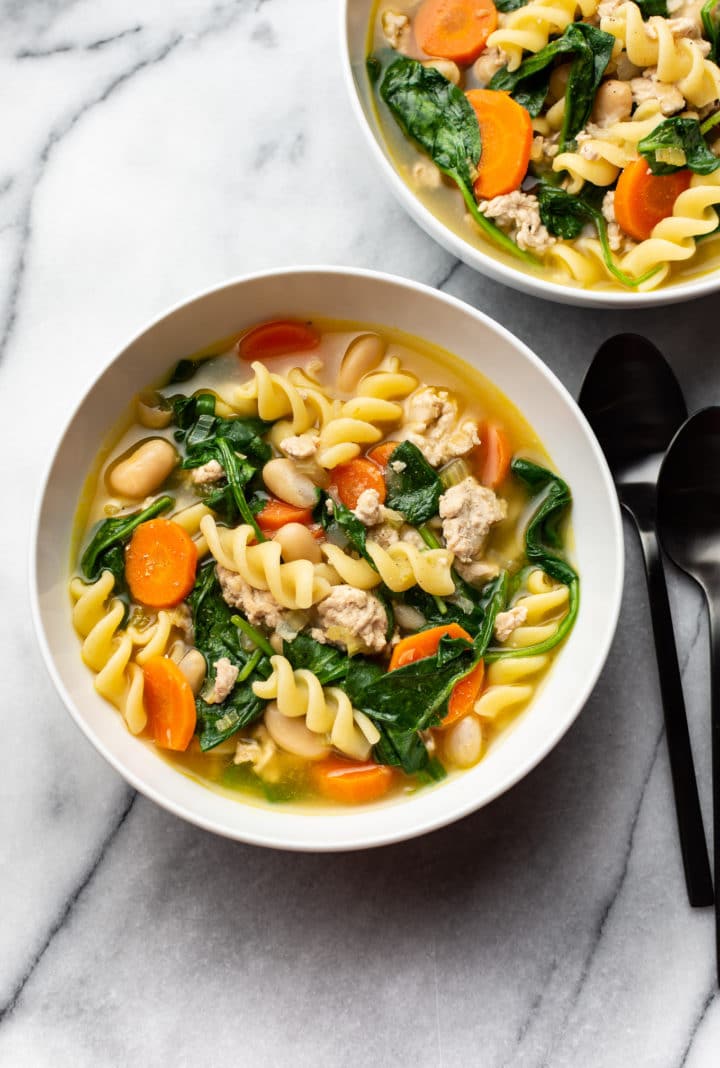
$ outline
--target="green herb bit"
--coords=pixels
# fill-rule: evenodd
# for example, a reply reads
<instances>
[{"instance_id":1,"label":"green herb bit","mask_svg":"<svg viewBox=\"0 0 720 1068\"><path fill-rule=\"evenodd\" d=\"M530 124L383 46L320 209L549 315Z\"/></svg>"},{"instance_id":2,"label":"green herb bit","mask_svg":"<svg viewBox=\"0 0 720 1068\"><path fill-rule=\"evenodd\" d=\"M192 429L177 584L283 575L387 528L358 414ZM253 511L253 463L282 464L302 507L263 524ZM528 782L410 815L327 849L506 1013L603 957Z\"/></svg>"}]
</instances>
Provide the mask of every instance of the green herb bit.
<instances>
[{"instance_id":1,"label":"green herb bit","mask_svg":"<svg viewBox=\"0 0 720 1068\"><path fill-rule=\"evenodd\" d=\"M231 623L237 627L256 647L269 657L275 655L275 651L263 634L241 616L233 614L230 618Z\"/></svg>"}]
</instances>

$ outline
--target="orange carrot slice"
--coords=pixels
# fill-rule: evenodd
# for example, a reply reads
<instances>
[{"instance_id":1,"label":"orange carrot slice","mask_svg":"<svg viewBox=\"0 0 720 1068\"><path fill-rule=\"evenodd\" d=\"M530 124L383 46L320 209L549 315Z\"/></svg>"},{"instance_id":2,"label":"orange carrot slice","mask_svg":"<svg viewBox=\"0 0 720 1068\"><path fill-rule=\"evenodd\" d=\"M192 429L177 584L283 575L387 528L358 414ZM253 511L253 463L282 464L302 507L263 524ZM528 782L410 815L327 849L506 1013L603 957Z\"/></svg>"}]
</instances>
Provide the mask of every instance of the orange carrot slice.
<instances>
[{"instance_id":1,"label":"orange carrot slice","mask_svg":"<svg viewBox=\"0 0 720 1068\"><path fill-rule=\"evenodd\" d=\"M337 467L333 469L333 484L331 488L347 508L354 509L357 505L360 496L366 489L374 489L378 494L381 504L386 500L386 488L383 474L376 464L364 457L359 457Z\"/></svg>"},{"instance_id":2,"label":"orange carrot slice","mask_svg":"<svg viewBox=\"0 0 720 1068\"><path fill-rule=\"evenodd\" d=\"M464 638L470 642L471 636L455 622L427 629L403 639L394 647L389 666L390 671L423 658L434 655L437 651L441 638L446 635L452 638ZM484 675L484 664L481 660L474 669L455 684L448 702L448 710L440 725L441 729L447 727L472 711L473 706L482 686Z\"/></svg>"},{"instance_id":3,"label":"orange carrot slice","mask_svg":"<svg viewBox=\"0 0 720 1068\"><path fill-rule=\"evenodd\" d=\"M196 723L196 707L191 687L180 669L174 661L162 656L156 656L149 659L143 667L144 682L143 699L148 718L148 725L156 744L160 747L176 751L184 751L188 746L194 734Z\"/></svg>"},{"instance_id":4,"label":"orange carrot slice","mask_svg":"<svg viewBox=\"0 0 720 1068\"><path fill-rule=\"evenodd\" d=\"M367 454L367 458L384 470L389 464L389 458L393 451L397 448L399 443L395 441L387 441L370 449Z\"/></svg>"},{"instance_id":5,"label":"orange carrot slice","mask_svg":"<svg viewBox=\"0 0 720 1068\"><path fill-rule=\"evenodd\" d=\"M486 89L476 89L465 93L474 110L480 127L482 150L478 166L478 175L474 184L474 194L479 199L488 199L511 192L519 187L527 172L533 136L531 119L527 110L516 102L507 93Z\"/></svg>"},{"instance_id":6,"label":"orange carrot slice","mask_svg":"<svg viewBox=\"0 0 720 1068\"><path fill-rule=\"evenodd\" d=\"M618 180L614 198L615 216L622 230L638 241L647 239L656 225L663 219L671 215L678 196L689 187L692 176L691 170L684 169L669 175L657 176L653 175L645 159L641 158L633 162L623 169Z\"/></svg>"},{"instance_id":7,"label":"orange carrot slice","mask_svg":"<svg viewBox=\"0 0 720 1068\"><path fill-rule=\"evenodd\" d=\"M417 12L413 25L416 40L422 50L429 56L449 59L463 65L473 62L484 48L488 37L497 26L498 16L493 0L424 0Z\"/></svg>"},{"instance_id":8,"label":"orange carrot slice","mask_svg":"<svg viewBox=\"0 0 720 1068\"><path fill-rule=\"evenodd\" d=\"M478 430L480 438L480 443L473 451L473 461L478 480L485 486L495 489L504 481L508 474L512 457L512 450L508 436L502 428L493 423L485 422L479 425Z\"/></svg>"},{"instance_id":9,"label":"orange carrot slice","mask_svg":"<svg viewBox=\"0 0 720 1068\"><path fill-rule=\"evenodd\" d=\"M392 786L395 776L392 768L385 765L378 765L371 762L363 763L332 757L312 765L311 774L316 787L323 796L338 802L348 804L360 804L374 801L385 795Z\"/></svg>"},{"instance_id":10,"label":"orange carrot slice","mask_svg":"<svg viewBox=\"0 0 720 1068\"><path fill-rule=\"evenodd\" d=\"M289 523L299 523L305 525L312 523L312 510L298 507L276 499L270 499L256 516L258 524L263 532L270 532L278 530Z\"/></svg>"},{"instance_id":11,"label":"orange carrot slice","mask_svg":"<svg viewBox=\"0 0 720 1068\"><path fill-rule=\"evenodd\" d=\"M320 335L313 327L303 322L292 320L278 320L260 324L252 328L240 338L237 344L238 355L247 361L258 360L311 350L317 347L320 341Z\"/></svg>"},{"instance_id":12,"label":"orange carrot slice","mask_svg":"<svg viewBox=\"0 0 720 1068\"><path fill-rule=\"evenodd\" d=\"M190 536L178 523L162 518L157 518L141 524L135 529L127 549L125 563L126 578L131 595L135 601L152 608L170 608L180 603L192 589L195 581L197 562L197 548Z\"/></svg>"}]
</instances>

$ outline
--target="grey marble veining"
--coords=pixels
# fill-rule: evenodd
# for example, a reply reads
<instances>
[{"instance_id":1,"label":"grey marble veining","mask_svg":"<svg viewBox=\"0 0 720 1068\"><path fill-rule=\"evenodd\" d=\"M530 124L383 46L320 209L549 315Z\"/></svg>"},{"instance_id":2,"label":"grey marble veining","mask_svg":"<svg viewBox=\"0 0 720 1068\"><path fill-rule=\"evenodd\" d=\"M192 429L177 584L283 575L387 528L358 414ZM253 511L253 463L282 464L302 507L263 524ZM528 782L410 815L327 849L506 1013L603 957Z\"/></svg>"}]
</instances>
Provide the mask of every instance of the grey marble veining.
<instances>
[{"instance_id":1,"label":"grey marble veining","mask_svg":"<svg viewBox=\"0 0 720 1068\"><path fill-rule=\"evenodd\" d=\"M128 789L74 728L45 676L29 621L25 566L30 515L41 474L65 414L96 367L146 320L193 291L243 271L298 262L359 264L417 277L486 310L531 345L575 393L599 341L619 329L645 332L667 352L693 408L720 399L715 298L639 314L566 308L513 294L453 261L400 212L371 165L340 84L336 0L64 0L0 1L0 395L5 519L0 558L0 709L0 1066L213 1065L479 1065L483 1068L708 1068L720 1062L720 1001L715 990L711 914L686 906L640 558L632 531L627 527L628 574L620 626L606 669L581 718L550 757L511 792L454 827L403 845L353 855L295 856L233 844L185 825ZM710 801L707 634L699 595L671 573L671 592L706 820Z\"/></svg>"}]
</instances>

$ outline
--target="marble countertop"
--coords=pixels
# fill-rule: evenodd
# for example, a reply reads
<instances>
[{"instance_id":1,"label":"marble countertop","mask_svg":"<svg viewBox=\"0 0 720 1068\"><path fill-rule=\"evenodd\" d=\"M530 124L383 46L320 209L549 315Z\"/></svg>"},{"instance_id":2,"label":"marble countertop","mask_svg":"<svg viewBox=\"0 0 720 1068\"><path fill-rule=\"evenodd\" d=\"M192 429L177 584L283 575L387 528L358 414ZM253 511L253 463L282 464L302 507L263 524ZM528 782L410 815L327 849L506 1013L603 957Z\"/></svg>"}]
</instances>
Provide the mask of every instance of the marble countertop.
<instances>
[{"instance_id":1,"label":"marble countertop","mask_svg":"<svg viewBox=\"0 0 720 1068\"><path fill-rule=\"evenodd\" d=\"M28 612L26 562L30 514L46 459L77 393L118 345L171 303L237 273L292 263L338 263L388 270L433 284L488 312L530 344L575 393L599 341L621 329L646 333L668 354L693 408L720 399L715 298L638 314L566 308L514 294L455 262L399 211L367 155L341 85L334 0L0 0L0 144L0 443L6 509L0 560L0 715L0 1063L4 1066L227 1065L478 1065L482 1068L707 1068L720 1062L720 1001L715 983L711 912L690 910L685 897L641 562L633 532L627 527L628 572L620 627L603 676L579 720L555 751L512 792L453 827L406 844L348 855L291 855L235 844L190 827L131 791L92 749L66 714L43 668ZM707 633L700 597L671 574L671 589L706 823L710 800Z\"/></svg>"}]
</instances>

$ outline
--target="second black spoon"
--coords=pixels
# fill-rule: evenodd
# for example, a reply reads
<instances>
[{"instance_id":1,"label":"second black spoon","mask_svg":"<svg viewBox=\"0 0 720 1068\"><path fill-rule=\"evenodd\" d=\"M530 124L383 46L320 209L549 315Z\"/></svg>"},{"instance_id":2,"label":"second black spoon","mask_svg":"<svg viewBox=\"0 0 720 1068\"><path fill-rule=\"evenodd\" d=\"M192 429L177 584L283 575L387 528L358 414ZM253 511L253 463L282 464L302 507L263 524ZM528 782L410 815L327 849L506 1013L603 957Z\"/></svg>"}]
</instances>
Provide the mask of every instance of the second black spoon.
<instances>
[{"instance_id":1,"label":"second black spoon","mask_svg":"<svg viewBox=\"0 0 720 1068\"><path fill-rule=\"evenodd\" d=\"M676 564L695 579L704 591L707 599L710 623L711 658L711 729L715 879L720 872L720 407L713 407L697 412L678 432L663 463L658 484L658 510L659 528L663 546ZM719 983L720 974L720 900L716 898L716 948Z\"/></svg>"},{"instance_id":2,"label":"second black spoon","mask_svg":"<svg viewBox=\"0 0 720 1068\"><path fill-rule=\"evenodd\" d=\"M657 478L665 451L688 415L680 385L658 348L641 335L623 334L611 338L600 347L582 385L579 403L600 442L612 472L621 504L635 521L640 538L645 564L682 858L689 901L695 908L713 904L713 890L669 604L656 531Z\"/></svg>"}]
</instances>

